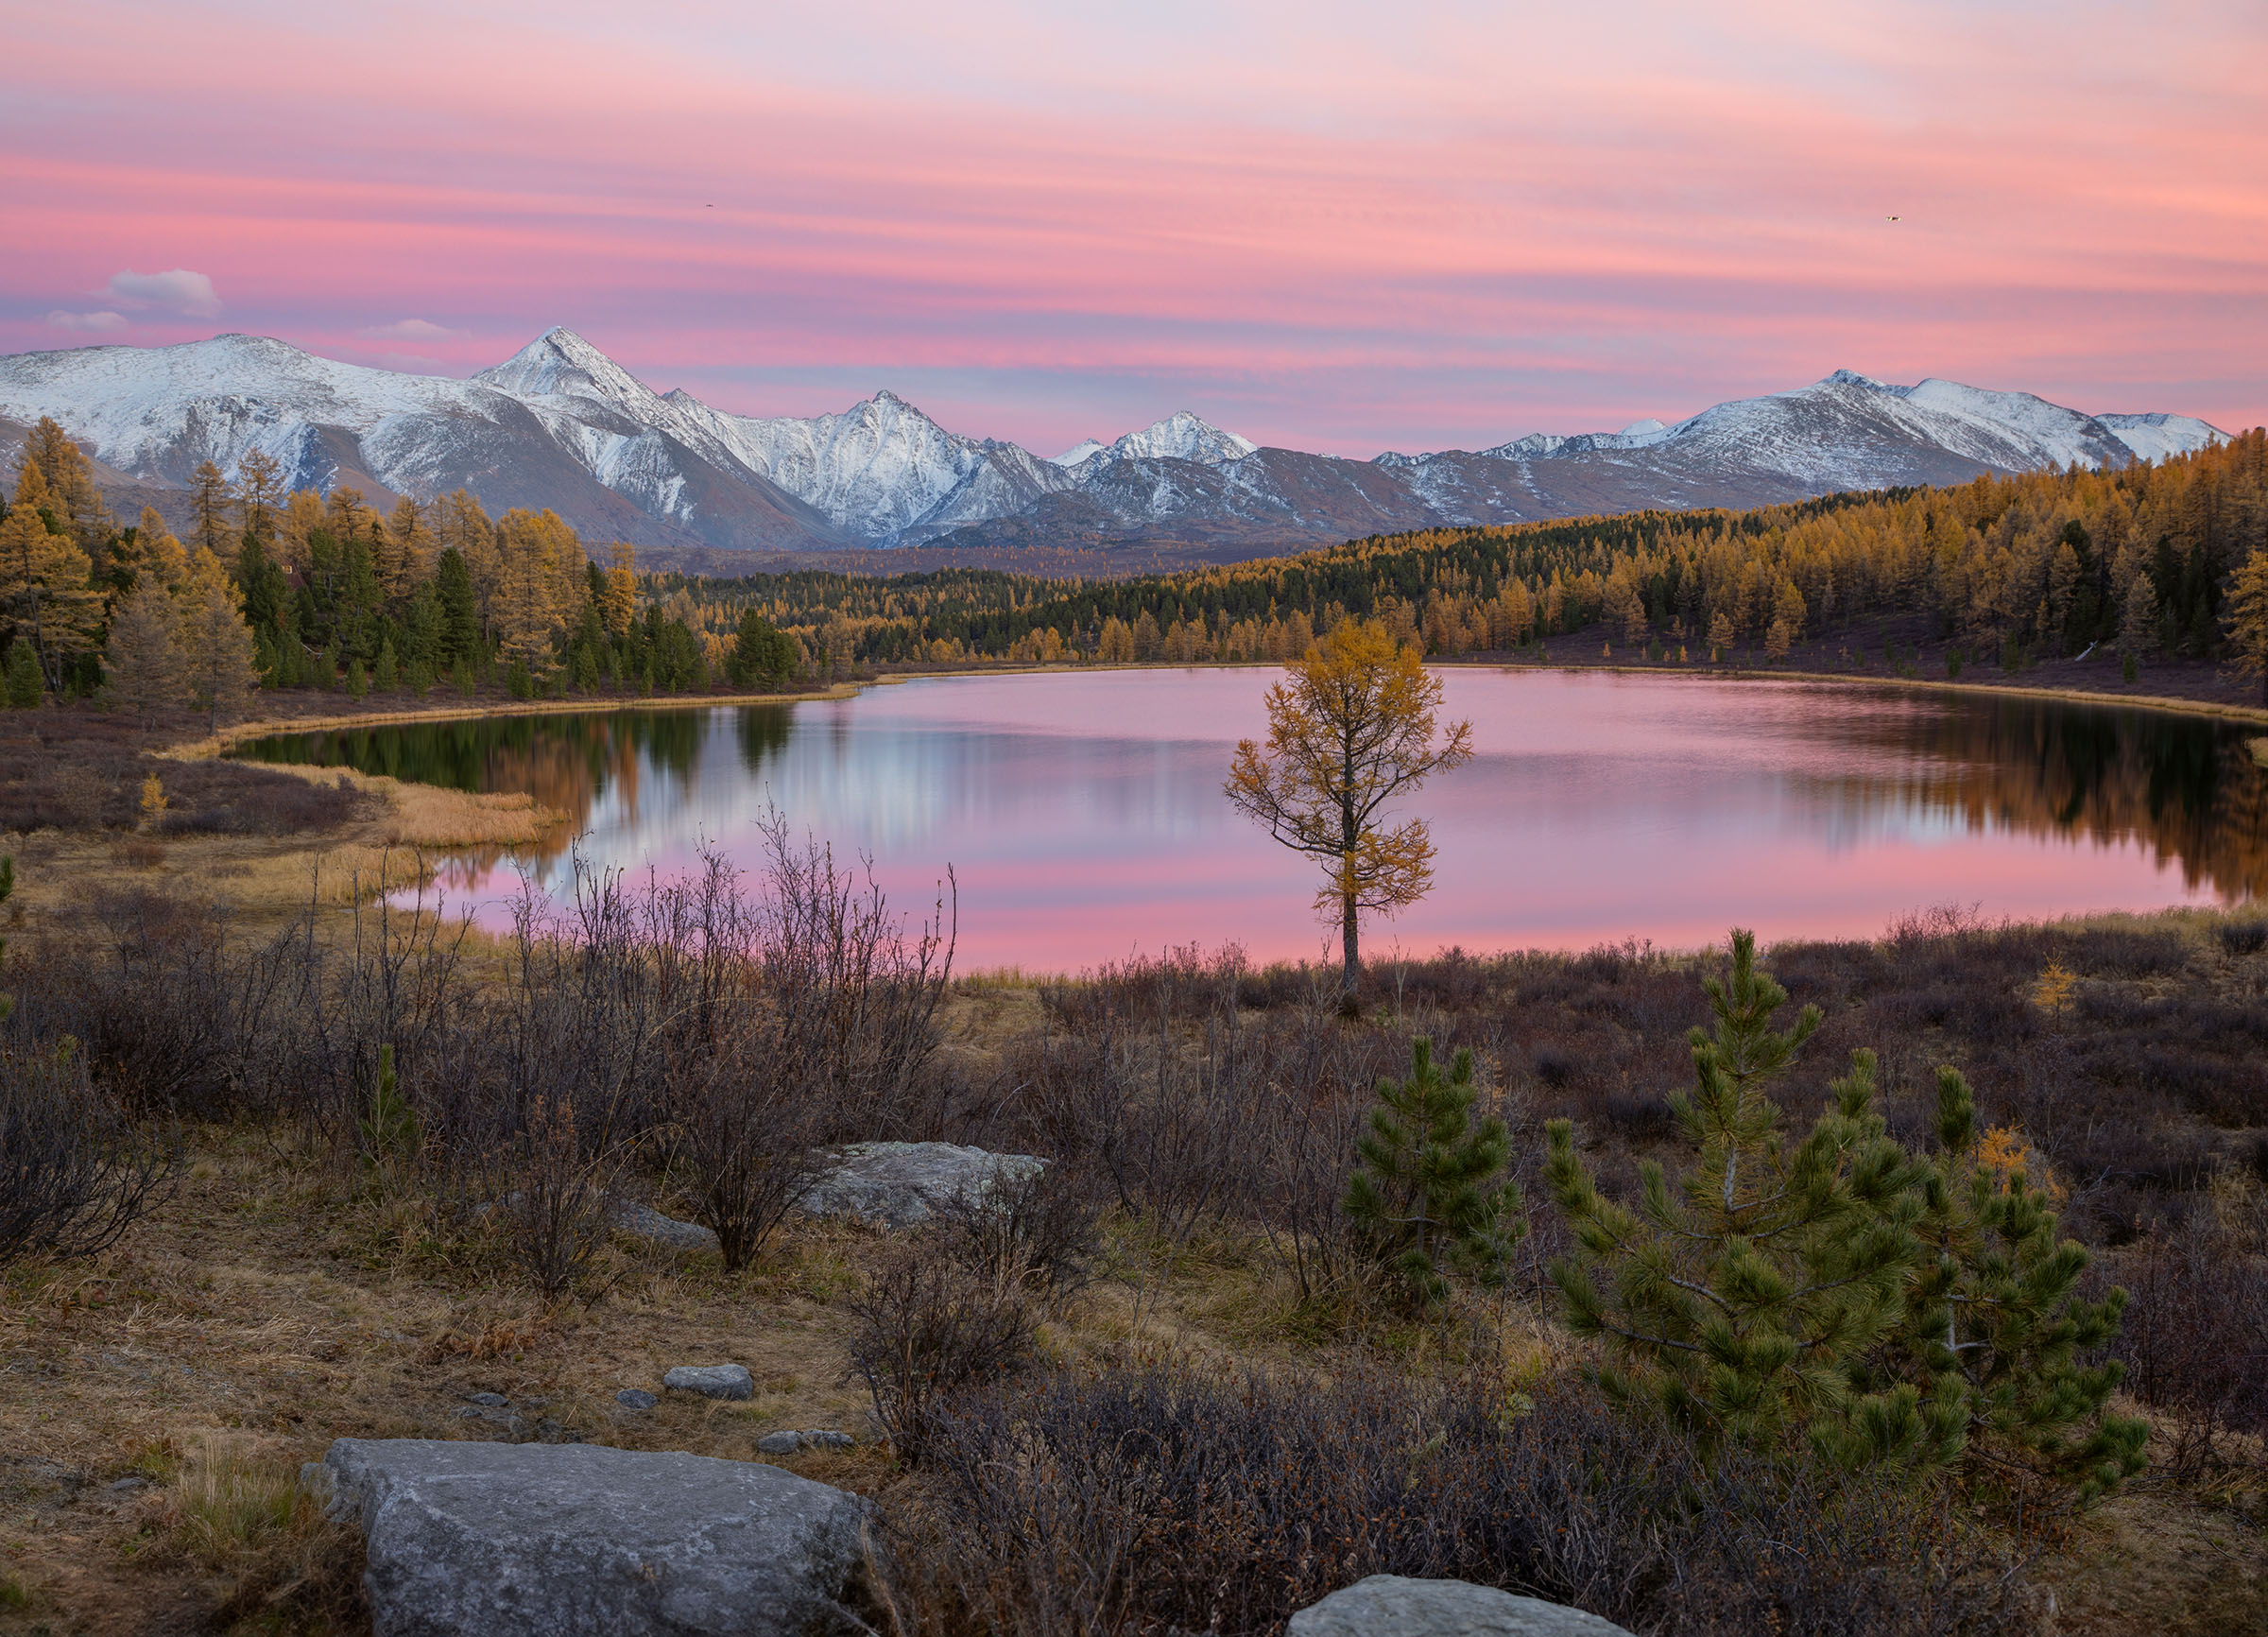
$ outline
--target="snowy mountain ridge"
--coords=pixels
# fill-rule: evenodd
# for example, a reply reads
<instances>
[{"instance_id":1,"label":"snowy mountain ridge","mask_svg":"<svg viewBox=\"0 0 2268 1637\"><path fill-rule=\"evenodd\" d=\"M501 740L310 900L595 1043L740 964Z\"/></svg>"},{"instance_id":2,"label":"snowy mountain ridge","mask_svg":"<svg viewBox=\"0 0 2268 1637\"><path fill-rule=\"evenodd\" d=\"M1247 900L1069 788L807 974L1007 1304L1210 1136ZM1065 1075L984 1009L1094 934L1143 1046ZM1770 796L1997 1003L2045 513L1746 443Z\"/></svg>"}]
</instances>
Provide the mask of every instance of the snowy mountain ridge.
<instances>
[{"instance_id":1,"label":"snowy mountain ridge","mask_svg":"<svg viewBox=\"0 0 2268 1637\"><path fill-rule=\"evenodd\" d=\"M1988 390L1933 378L1898 387L1844 370L1795 390L1717 405L1673 424L1642 420L1613 433L1526 436L1482 451L1383 456L1366 462L1260 446L1181 410L1108 443L1091 439L1049 460L1012 442L956 434L886 389L838 413L759 419L718 409L681 389L657 393L580 336L559 327L469 380L410 374L327 360L273 338L234 335L163 348L103 346L0 357L0 422L25 423L50 414L106 465L141 485L178 490L207 458L228 471L254 448L278 459L290 485L429 496L466 486L491 507L551 506L594 541L795 551L940 543L947 545L1170 543L1225 559L1434 524L1501 523L1658 507L1751 506L1844 490L1965 480L1982 472L2117 466L2192 451L2224 436L2202 420L2160 411L2091 415L2024 393Z\"/></svg>"}]
</instances>

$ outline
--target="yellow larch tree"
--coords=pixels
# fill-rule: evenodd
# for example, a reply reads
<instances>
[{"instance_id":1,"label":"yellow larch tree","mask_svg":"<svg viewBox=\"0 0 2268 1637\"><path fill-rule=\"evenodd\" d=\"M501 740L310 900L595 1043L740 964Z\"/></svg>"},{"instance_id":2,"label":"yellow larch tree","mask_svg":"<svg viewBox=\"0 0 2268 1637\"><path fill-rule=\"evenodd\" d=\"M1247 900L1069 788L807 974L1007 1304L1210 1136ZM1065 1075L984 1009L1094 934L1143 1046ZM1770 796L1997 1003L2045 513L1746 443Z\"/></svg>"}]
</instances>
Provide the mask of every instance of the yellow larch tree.
<instances>
[{"instance_id":1,"label":"yellow larch tree","mask_svg":"<svg viewBox=\"0 0 2268 1637\"><path fill-rule=\"evenodd\" d=\"M102 595L91 585L92 560L69 534L50 533L44 512L60 520L66 508L49 489L42 467L27 457L22 467L9 515L0 526L0 603L5 603L13 635L31 644L50 688L62 688L64 664L94 647L103 612Z\"/></svg>"},{"instance_id":2,"label":"yellow larch tree","mask_svg":"<svg viewBox=\"0 0 2268 1637\"><path fill-rule=\"evenodd\" d=\"M189 688L198 707L208 713L210 726L216 728L222 715L241 715L258 683L254 636L243 618L241 593L216 555L199 546L191 558L188 575L175 596Z\"/></svg>"},{"instance_id":3,"label":"yellow larch tree","mask_svg":"<svg viewBox=\"0 0 2268 1637\"><path fill-rule=\"evenodd\" d=\"M1391 915L1418 900L1431 886L1434 850L1425 819L1413 818L1389 830L1383 819L1388 804L1434 774L1458 767L1472 755L1470 722L1451 722L1435 741L1442 683L1427 672L1415 646L1381 622L1348 619L1308 650L1264 696L1270 729L1265 746L1246 738L1238 746L1225 791L1234 807L1265 826L1278 842L1320 860L1327 876L1314 900L1318 912L1338 920L1343 944L1342 1005L1352 1007L1360 970L1359 920L1365 910Z\"/></svg>"},{"instance_id":4,"label":"yellow larch tree","mask_svg":"<svg viewBox=\"0 0 2268 1637\"><path fill-rule=\"evenodd\" d=\"M584 556L575 532L554 512L514 508L499 519L494 532L499 576L493 615L503 660L525 663L532 673L547 667L552 658L552 635L566 621L581 591Z\"/></svg>"},{"instance_id":5,"label":"yellow larch tree","mask_svg":"<svg viewBox=\"0 0 2268 1637\"><path fill-rule=\"evenodd\" d=\"M180 585L188 574L188 557L186 549L154 508L145 505L136 526L131 546L113 548L113 567L128 571L133 587L152 580L169 594Z\"/></svg>"},{"instance_id":6,"label":"yellow larch tree","mask_svg":"<svg viewBox=\"0 0 2268 1637\"><path fill-rule=\"evenodd\" d=\"M2226 603L2227 633L2238 675L2261 679L2264 703L2268 703L2268 547L2254 549L2233 576Z\"/></svg>"},{"instance_id":7,"label":"yellow larch tree","mask_svg":"<svg viewBox=\"0 0 2268 1637\"><path fill-rule=\"evenodd\" d=\"M234 496L226 477L216 464L209 459L200 462L191 474L188 485L194 544L217 556L232 555L236 533L231 515L234 508Z\"/></svg>"},{"instance_id":8,"label":"yellow larch tree","mask_svg":"<svg viewBox=\"0 0 2268 1637\"><path fill-rule=\"evenodd\" d=\"M234 494L242 518L244 533L252 536L272 552L276 536L278 513L284 500L282 465L274 457L256 448L247 452L237 462Z\"/></svg>"}]
</instances>

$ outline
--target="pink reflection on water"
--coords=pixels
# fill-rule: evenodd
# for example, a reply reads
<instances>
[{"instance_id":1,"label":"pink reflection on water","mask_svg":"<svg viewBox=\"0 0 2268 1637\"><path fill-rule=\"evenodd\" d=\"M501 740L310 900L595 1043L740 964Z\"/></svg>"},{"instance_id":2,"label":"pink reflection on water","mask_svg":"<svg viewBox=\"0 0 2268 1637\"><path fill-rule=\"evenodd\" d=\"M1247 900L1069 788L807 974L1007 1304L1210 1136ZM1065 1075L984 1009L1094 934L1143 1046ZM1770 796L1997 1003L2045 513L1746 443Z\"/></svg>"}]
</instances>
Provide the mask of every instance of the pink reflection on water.
<instances>
[{"instance_id":1,"label":"pink reflection on water","mask_svg":"<svg viewBox=\"0 0 2268 1637\"><path fill-rule=\"evenodd\" d=\"M1876 936L1897 915L1947 902L2021 918L2216 901L2242 891L2196 878L2131 824L2066 825L2038 816L2066 799L2026 757L2040 707L2002 720L1968 698L1879 690L1457 668L1444 672L1450 711L1473 720L1476 759L1417 796L1438 847L1434 893L1398 920L1371 925L1369 951L1582 947L1631 936L1684 947L1717 940L1736 922L1778 938ZM1317 956L1328 934L1311 907L1317 871L1230 812L1220 789L1235 739L1263 732L1266 670L1186 670L928 679L795 708L784 742L750 767L730 710L710 712L683 773L649 767L593 802L581 851L600 864L682 870L702 836L753 865L753 822L769 801L840 851L870 853L896 905L925 908L949 862L959 879L958 967L1068 970L1171 944L1239 942L1258 960ZM488 921L515 884L508 868L472 889ZM536 878L556 891L567 868L554 860Z\"/></svg>"}]
</instances>

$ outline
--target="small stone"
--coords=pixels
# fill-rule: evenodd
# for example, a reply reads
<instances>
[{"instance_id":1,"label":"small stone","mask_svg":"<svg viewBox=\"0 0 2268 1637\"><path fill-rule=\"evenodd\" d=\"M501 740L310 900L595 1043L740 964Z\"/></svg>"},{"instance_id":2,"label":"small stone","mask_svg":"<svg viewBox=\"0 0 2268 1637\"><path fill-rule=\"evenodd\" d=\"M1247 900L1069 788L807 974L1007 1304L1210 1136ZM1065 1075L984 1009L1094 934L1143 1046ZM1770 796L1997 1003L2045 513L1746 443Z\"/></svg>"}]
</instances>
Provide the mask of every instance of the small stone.
<instances>
[{"instance_id":1,"label":"small stone","mask_svg":"<svg viewBox=\"0 0 2268 1637\"><path fill-rule=\"evenodd\" d=\"M663 1385L666 1389L684 1391L717 1400L744 1402L753 1398L753 1381L747 1370L737 1363L704 1367L679 1366L666 1372Z\"/></svg>"},{"instance_id":2,"label":"small stone","mask_svg":"<svg viewBox=\"0 0 2268 1637\"><path fill-rule=\"evenodd\" d=\"M795 1454L802 1445L802 1435L797 1430L781 1430L763 1435L756 1441L756 1448L762 1454L777 1456Z\"/></svg>"},{"instance_id":3,"label":"small stone","mask_svg":"<svg viewBox=\"0 0 2268 1637\"><path fill-rule=\"evenodd\" d=\"M468 1402L473 1404L490 1407L504 1407L509 1405L510 1400L504 1395L484 1391L469 1395Z\"/></svg>"},{"instance_id":4,"label":"small stone","mask_svg":"<svg viewBox=\"0 0 2268 1637\"><path fill-rule=\"evenodd\" d=\"M659 1402L658 1395L644 1389L631 1387L622 1389L614 1396L617 1403L630 1409L642 1411L653 1408Z\"/></svg>"},{"instance_id":5,"label":"small stone","mask_svg":"<svg viewBox=\"0 0 2268 1637\"><path fill-rule=\"evenodd\" d=\"M115 1480L108 1485L109 1491L115 1493L129 1493L146 1487L149 1481L146 1477L139 1475L129 1475Z\"/></svg>"},{"instance_id":6,"label":"small stone","mask_svg":"<svg viewBox=\"0 0 2268 1637\"><path fill-rule=\"evenodd\" d=\"M849 1433L834 1429L806 1429L799 1434L804 1447L828 1450L843 1450L854 1447L856 1440Z\"/></svg>"}]
</instances>

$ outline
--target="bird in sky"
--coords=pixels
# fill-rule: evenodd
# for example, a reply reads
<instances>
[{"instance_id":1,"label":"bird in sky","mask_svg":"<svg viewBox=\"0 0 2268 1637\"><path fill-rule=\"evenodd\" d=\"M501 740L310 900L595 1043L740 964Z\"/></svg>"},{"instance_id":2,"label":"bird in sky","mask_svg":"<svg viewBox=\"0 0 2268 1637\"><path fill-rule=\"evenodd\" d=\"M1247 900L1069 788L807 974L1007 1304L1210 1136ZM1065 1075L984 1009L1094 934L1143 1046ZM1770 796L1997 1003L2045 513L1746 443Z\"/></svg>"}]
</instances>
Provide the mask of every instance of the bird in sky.
<instances>
[{"instance_id":1,"label":"bird in sky","mask_svg":"<svg viewBox=\"0 0 2268 1637\"><path fill-rule=\"evenodd\" d=\"M1891 215L1886 217L1887 220L1895 222L1901 218L1896 215Z\"/></svg>"}]
</instances>

